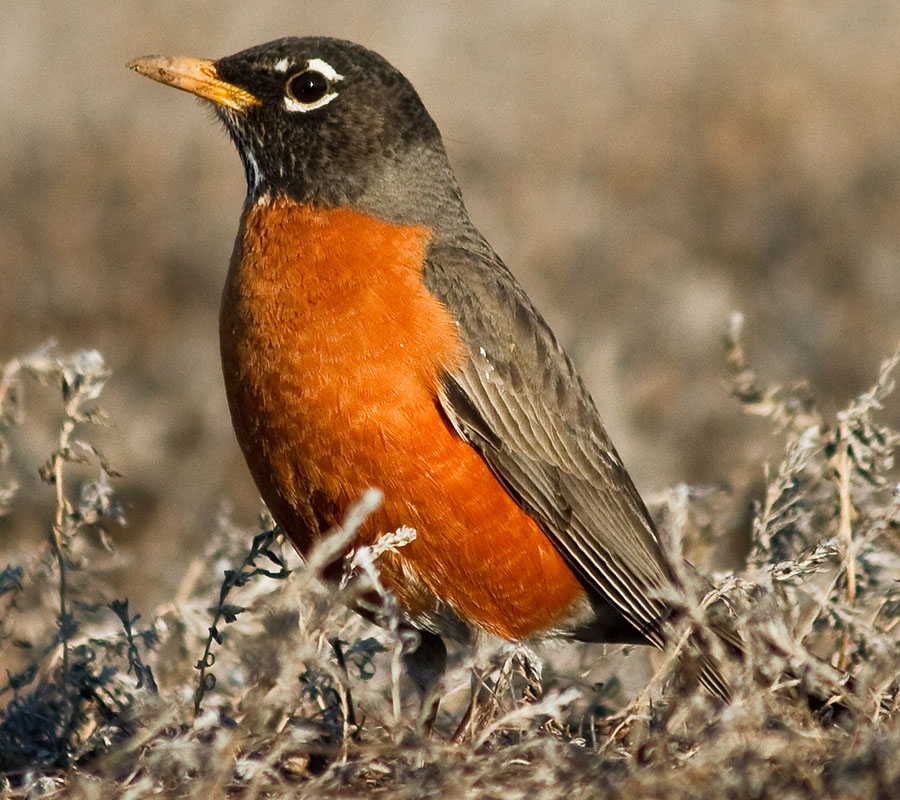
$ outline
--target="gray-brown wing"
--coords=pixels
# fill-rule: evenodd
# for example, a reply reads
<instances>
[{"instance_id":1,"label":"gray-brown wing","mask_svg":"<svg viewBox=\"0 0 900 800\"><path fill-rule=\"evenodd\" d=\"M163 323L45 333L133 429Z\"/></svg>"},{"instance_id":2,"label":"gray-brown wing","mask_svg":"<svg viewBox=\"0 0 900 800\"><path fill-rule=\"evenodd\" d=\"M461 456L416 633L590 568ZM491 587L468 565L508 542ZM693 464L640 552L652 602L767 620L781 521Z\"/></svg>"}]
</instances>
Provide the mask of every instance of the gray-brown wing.
<instances>
[{"instance_id":1,"label":"gray-brown wing","mask_svg":"<svg viewBox=\"0 0 900 800\"><path fill-rule=\"evenodd\" d=\"M467 357L463 369L445 378L442 404L455 429L478 449L504 486L537 521L585 585L613 605L630 624L658 646L664 643L660 623L667 613L666 605L654 595L674 580L645 507L603 427L592 400L571 361L516 280L486 245L476 250L436 245L430 250L424 274L425 285L455 314Z\"/></svg>"}]
</instances>

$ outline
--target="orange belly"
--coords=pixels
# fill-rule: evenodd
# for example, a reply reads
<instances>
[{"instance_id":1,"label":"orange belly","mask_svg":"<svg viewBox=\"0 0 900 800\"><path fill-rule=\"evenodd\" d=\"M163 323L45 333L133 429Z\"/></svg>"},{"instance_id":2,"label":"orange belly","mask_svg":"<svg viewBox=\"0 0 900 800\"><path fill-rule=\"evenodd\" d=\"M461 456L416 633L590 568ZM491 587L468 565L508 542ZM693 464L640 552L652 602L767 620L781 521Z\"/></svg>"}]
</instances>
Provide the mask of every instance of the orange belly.
<instances>
[{"instance_id":1,"label":"orange belly","mask_svg":"<svg viewBox=\"0 0 900 800\"><path fill-rule=\"evenodd\" d=\"M345 209L321 210L280 199L245 209L223 297L220 332L225 383L235 431L261 495L275 517L303 553L323 530L339 522L347 505L373 485L384 491L384 503L359 529L358 544L368 544L405 524L418 532L416 540L379 560L380 577L410 613L428 612L442 601L463 619L506 638L517 639L552 626L566 616L584 593L579 583L540 528L504 490L479 454L450 427L437 402L442 373L455 371L464 356L452 316L422 285L421 268L430 233L426 228L392 225Z\"/></svg>"}]
</instances>

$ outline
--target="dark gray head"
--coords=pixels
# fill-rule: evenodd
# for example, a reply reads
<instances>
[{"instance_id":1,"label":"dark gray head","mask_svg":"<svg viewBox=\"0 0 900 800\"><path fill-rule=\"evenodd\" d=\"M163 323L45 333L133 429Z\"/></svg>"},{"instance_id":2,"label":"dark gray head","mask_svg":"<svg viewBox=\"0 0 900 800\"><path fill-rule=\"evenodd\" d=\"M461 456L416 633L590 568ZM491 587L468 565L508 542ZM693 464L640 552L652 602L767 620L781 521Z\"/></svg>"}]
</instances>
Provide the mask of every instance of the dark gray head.
<instances>
[{"instance_id":1,"label":"dark gray head","mask_svg":"<svg viewBox=\"0 0 900 800\"><path fill-rule=\"evenodd\" d=\"M381 56L355 43L322 37L279 39L214 61L153 57L135 60L129 66L150 77L210 100L232 136L245 166L249 198L288 196L300 202L332 207L346 205L390 221L423 224L438 230L468 227L467 216L437 128L410 82Z\"/></svg>"}]
</instances>

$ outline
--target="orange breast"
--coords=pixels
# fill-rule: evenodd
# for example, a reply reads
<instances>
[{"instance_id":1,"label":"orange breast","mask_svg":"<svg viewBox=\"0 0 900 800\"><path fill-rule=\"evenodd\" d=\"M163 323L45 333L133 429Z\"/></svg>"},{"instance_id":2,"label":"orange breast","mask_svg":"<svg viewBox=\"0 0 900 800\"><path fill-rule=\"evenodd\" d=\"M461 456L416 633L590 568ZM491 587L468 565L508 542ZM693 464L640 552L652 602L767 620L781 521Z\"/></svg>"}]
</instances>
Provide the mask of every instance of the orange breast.
<instances>
[{"instance_id":1,"label":"orange breast","mask_svg":"<svg viewBox=\"0 0 900 800\"><path fill-rule=\"evenodd\" d=\"M461 617L505 638L520 638L553 625L584 595L579 583L538 526L503 489L478 453L457 435L440 412L437 400L442 372L456 369L464 356L452 315L425 288L420 274L430 230L393 225L345 209L321 210L280 199L245 209L223 297L220 332L225 383L236 434L265 503L302 552L323 531L340 520L347 505L373 485L384 491L384 504L358 532L361 545L405 524L417 530L417 540L378 562L382 578L409 611L422 613L443 600Z\"/></svg>"}]
</instances>

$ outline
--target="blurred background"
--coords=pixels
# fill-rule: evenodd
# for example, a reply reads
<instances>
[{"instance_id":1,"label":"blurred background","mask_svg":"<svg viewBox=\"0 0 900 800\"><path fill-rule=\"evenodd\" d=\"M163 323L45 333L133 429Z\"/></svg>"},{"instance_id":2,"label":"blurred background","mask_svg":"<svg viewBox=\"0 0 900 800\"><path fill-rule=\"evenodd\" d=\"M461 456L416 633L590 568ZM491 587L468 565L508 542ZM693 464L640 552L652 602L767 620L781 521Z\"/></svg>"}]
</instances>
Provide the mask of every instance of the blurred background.
<instances>
[{"instance_id":1,"label":"blurred background","mask_svg":"<svg viewBox=\"0 0 900 800\"><path fill-rule=\"evenodd\" d=\"M833 412L873 382L880 362L900 340L900 6L889 0L598 3L594 2L276 2L3 1L0 28L0 359L7 360L54 336L63 351L97 347L114 373L102 403L112 423L100 435L130 524L113 532L123 557L119 575L137 611L171 595L225 507L250 527L261 507L232 436L219 373L217 331L218 302L244 193L242 168L223 130L198 102L126 71L126 60L154 53L218 57L282 35L324 34L353 39L382 53L413 81L442 131L474 220L520 279L573 355L637 484L650 496L678 482L730 487L737 508L747 507L759 485L765 460L777 455L766 423L745 417L730 395L722 334L731 311L745 313L748 356L767 382L807 382L824 411ZM55 420L43 432L30 426L17 444L9 468L23 485L13 514L0 520L3 560L13 560L49 528L53 505L50 489L37 480L37 469L50 452Z\"/></svg>"}]
</instances>

